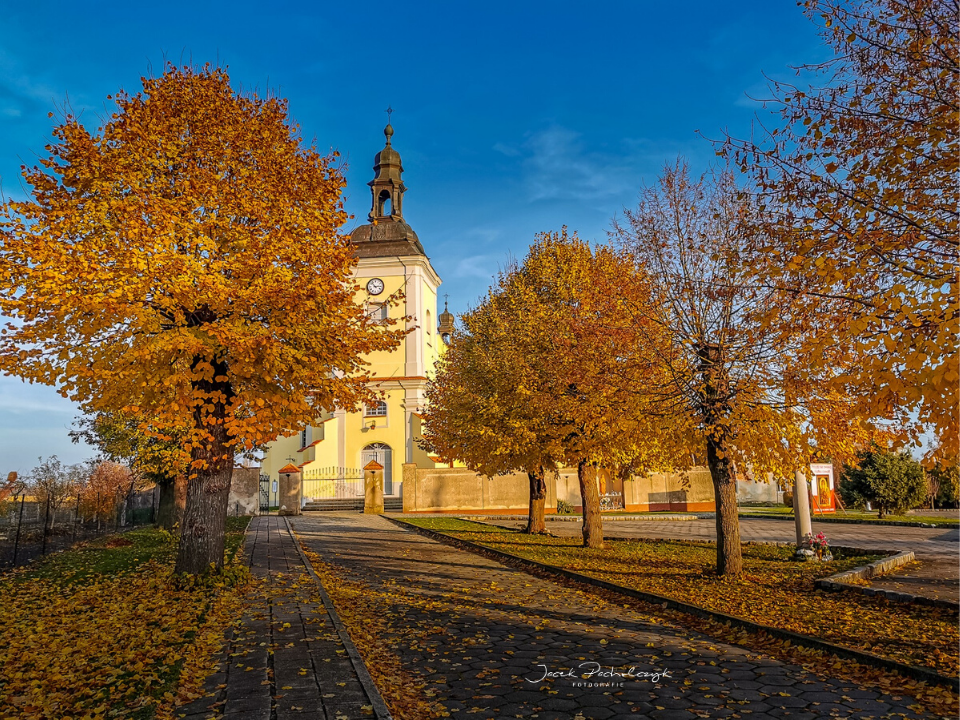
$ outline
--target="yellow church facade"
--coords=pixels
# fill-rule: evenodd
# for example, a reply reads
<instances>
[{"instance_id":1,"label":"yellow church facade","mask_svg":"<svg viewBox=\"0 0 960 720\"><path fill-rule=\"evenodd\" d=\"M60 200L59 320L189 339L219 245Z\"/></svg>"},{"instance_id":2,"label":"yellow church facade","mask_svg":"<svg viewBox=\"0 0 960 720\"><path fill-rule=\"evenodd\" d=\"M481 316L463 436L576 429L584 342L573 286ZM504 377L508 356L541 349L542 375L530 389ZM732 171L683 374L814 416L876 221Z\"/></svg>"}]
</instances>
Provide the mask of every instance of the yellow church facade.
<instances>
[{"instance_id":1,"label":"yellow church facade","mask_svg":"<svg viewBox=\"0 0 960 720\"><path fill-rule=\"evenodd\" d=\"M415 232L403 219L403 170L399 154L392 146L393 127L385 127L386 145L374 158L374 179L370 182L372 205L367 224L357 227L351 234L357 258L354 277L360 287L356 299L372 317L380 319L409 317L406 327L408 331L400 346L391 352L379 352L366 355L372 387L383 399L356 411L338 408L318 419L298 435L278 439L267 448L260 473L276 481L280 468L291 462L302 470L304 502L333 498L347 500L362 496L362 468L373 459L384 466L384 494L388 500L402 496L403 464L412 462L422 467L434 467L434 461L416 444L420 434L420 414L425 404L426 385L453 329L453 316L445 310L438 314L438 292L441 282Z\"/></svg>"}]
</instances>

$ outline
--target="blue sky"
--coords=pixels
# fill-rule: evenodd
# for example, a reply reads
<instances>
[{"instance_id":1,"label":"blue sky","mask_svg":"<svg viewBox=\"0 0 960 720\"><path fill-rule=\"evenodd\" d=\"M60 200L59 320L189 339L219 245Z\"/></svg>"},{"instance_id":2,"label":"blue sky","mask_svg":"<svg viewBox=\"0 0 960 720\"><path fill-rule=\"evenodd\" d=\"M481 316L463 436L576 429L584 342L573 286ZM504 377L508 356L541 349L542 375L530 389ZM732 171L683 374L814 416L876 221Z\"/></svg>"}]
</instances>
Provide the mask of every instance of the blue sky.
<instances>
[{"instance_id":1,"label":"blue sky","mask_svg":"<svg viewBox=\"0 0 960 720\"><path fill-rule=\"evenodd\" d=\"M49 140L52 121L46 115L67 101L84 122L96 127L105 109L105 97L121 88L136 92L143 74L160 74L165 61L226 64L236 88L276 91L289 100L292 116L321 148L340 149L348 163L347 209L362 223L368 211L372 158L383 144L384 108L393 106L394 146L402 155L407 187L404 210L441 276L455 313L474 305L508 257L522 257L535 232L568 227L586 238L603 241L613 216L634 203L641 184L654 182L662 165L682 154L698 172L714 160L714 148L696 132L718 139L725 129L743 138L762 107L750 97L765 97L765 75L784 80L794 75L788 66L825 59L827 51L796 3L788 0L653 2L380 2L253 3L249 2L30 2L6 4L0 26L0 181L6 196L23 196L18 166L34 162ZM66 432L77 410L51 389L0 376L0 472L30 470L39 455L57 454L70 463L91 456L91 449L70 444Z\"/></svg>"}]
</instances>

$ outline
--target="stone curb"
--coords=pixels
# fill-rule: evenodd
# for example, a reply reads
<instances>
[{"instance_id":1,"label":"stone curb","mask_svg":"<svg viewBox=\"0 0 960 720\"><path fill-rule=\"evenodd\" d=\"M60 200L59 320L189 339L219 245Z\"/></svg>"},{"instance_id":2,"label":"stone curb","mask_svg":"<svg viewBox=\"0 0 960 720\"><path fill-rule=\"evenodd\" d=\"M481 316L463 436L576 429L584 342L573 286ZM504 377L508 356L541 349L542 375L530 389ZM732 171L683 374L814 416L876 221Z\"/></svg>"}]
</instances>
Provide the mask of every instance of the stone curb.
<instances>
[{"instance_id":1,"label":"stone curb","mask_svg":"<svg viewBox=\"0 0 960 720\"><path fill-rule=\"evenodd\" d=\"M869 653L833 644L804 635L756 623L655 594L624 587L575 572L548 565L420 527L396 518L388 517L391 522L429 538L500 561L507 560L525 570L537 570L547 574L600 588L649 603L676 610L704 619L714 620L755 633L761 632L780 639L787 640L794 644L822 651L867 665L893 671L907 677L960 692L960 678L953 678L929 669L901 663Z\"/></svg>"},{"instance_id":2,"label":"stone curb","mask_svg":"<svg viewBox=\"0 0 960 720\"><path fill-rule=\"evenodd\" d=\"M953 529L960 528L960 524L954 523L921 523L901 521L871 520L837 517L827 517L816 515L811 515L811 521L829 523L891 526L910 527L932 529ZM794 522L794 516L756 513L739 513L739 517L751 519L770 519Z\"/></svg>"},{"instance_id":3,"label":"stone curb","mask_svg":"<svg viewBox=\"0 0 960 720\"><path fill-rule=\"evenodd\" d=\"M915 560L914 551L905 551L872 563L814 581L815 587L826 590L841 591L851 591L870 596L881 596L891 601L905 603L911 603L948 609L960 614L960 604L951 601L880 588L852 584L848 581L857 579L866 580L884 574Z\"/></svg>"},{"instance_id":4,"label":"stone curb","mask_svg":"<svg viewBox=\"0 0 960 720\"><path fill-rule=\"evenodd\" d=\"M291 535L300 557L310 575L316 584L323 603L335 627L343 645L350 659L358 678L373 706L376 720L393 720L391 715L364 662L352 640L347 629L342 622L337 613L331 599L325 590L319 577L316 573L300 545L299 539L293 529L287 516L283 516L288 531Z\"/></svg>"}]
</instances>

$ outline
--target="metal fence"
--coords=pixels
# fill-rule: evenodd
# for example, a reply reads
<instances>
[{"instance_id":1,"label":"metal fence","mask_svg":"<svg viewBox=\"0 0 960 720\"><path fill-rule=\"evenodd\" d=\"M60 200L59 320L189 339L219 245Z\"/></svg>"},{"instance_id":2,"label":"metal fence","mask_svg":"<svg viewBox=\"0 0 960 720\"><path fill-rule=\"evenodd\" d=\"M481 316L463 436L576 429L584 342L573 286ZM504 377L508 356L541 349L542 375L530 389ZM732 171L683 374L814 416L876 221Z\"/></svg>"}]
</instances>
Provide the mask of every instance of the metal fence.
<instances>
[{"instance_id":1,"label":"metal fence","mask_svg":"<svg viewBox=\"0 0 960 720\"><path fill-rule=\"evenodd\" d=\"M0 570L23 565L38 557L69 548L76 542L97 537L101 535L119 532L130 527L152 523L156 516L156 504L152 493L144 493L143 497L135 496L120 504L114 512L85 516L78 503L65 502L58 507L52 507L49 502L28 501L23 494L6 502L4 512L0 513Z\"/></svg>"},{"instance_id":2,"label":"metal fence","mask_svg":"<svg viewBox=\"0 0 960 720\"><path fill-rule=\"evenodd\" d=\"M336 467L309 469L305 470L302 480L302 495L305 501L330 499L353 500L364 497L365 490L363 470L358 468Z\"/></svg>"}]
</instances>

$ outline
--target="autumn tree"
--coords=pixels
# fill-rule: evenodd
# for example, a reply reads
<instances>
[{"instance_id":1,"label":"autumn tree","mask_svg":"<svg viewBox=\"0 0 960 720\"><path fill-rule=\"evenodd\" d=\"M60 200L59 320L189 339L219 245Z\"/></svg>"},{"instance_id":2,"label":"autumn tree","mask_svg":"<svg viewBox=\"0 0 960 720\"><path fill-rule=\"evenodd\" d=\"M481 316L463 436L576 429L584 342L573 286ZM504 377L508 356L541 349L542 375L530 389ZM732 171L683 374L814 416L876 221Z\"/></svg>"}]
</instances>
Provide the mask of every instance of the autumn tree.
<instances>
[{"instance_id":1,"label":"autumn tree","mask_svg":"<svg viewBox=\"0 0 960 720\"><path fill-rule=\"evenodd\" d=\"M709 468L715 492L718 574L736 576L742 569L736 490L737 473L789 477L817 456L848 459L873 428L852 416L852 401L824 382L827 378L796 360L809 328L795 321L791 295L753 282L753 271L765 259L750 250L757 230L757 209L728 172L715 172L693 179L682 160L675 165L666 167L657 186L643 188L637 209L625 211L624 222L614 222L613 238L635 258L638 268L649 278L651 302L631 305L622 312L645 331L638 341L657 355L656 370L647 373L643 384L623 386L622 391L646 394L645 410L651 417L650 435L682 470L703 462ZM835 368L843 368L847 360L841 352L825 349Z\"/></svg>"},{"instance_id":2,"label":"autumn tree","mask_svg":"<svg viewBox=\"0 0 960 720\"><path fill-rule=\"evenodd\" d=\"M747 141L728 138L725 151L755 180L768 213L777 221L756 238L759 249L773 258L757 281L794 291L798 307L810 315L833 318L804 350L808 364L823 366L830 360L819 352L823 344L845 343L858 357L831 381L860 400L864 416L898 413L904 419L917 414L920 422L934 427L943 443L957 452L959 371L956 339L960 330L957 277L960 146L958 7L956 0L805 0L804 9L835 56L822 64L797 68L803 83L774 82L766 105L779 111L780 123Z\"/></svg>"},{"instance_id":3,"label":"autumn tree","mask_svg":"<svg viewBox=\"0 0 960 720\"><path fill-rule=\"evenodd\" d=\"M566 231L540 234L521 264L501 274L486 300L464 319L464 333L458 338L448 360L444 362L433 386L428 425L424 435L445 451L476 466L494 470L525 469L532 476L558 465L577 467L583 511L583 540L586 547L603 547L598 475L598 467L616 467L632 458L642 463L656 445L643 442L642 417L637 405L642 395L618 392L623 382L641 382L646 367L638 359L637 324L619 321L626 298L636 305L643 303L648 284L630 260L608 248L595 248ZM538 513L537 496L531 495L531 507ZM527 526L539 529L540 521L535 517ZM539 487L531 477L531 488Z\"/></svg>"},{"instance_id":4,"label":"autumn tree","mask_svg":"<svg viewBox=\"0 0 960 720\"><path fill-rule=\"evenodd\" d=\"M70 435L74 442L83 441L98 448L104 457L113 462L130 468L134 476L156 484L159 490L159 496L156 524L170 531L178 521L175 500L177 478L185 474L191 458L183 449L183 441L187 433L187 428L174 429L164 433L156 428L152 428L139 417L119 412L98 412L77 419Z\"/></svg>"},{"instance_id":5,"label":"autumn tree","mask_svg":"<svg viewBox=\"0 0 960 720\"><path fill-rule=\"evenodd\" d=\"M188 427L183 449L190 455L190 472L176 571L199 574L222 567L226 506L235 453L296 431L329 408L354 406L366 396L363 354L397 347L400 333L367 317L354 299L353 254L348 240L337 233L346 218L340 197L344 182L334 154L326 156L304 143L283 99L235 93L224 69L169 66L159 78L143 78L143 90L135 95L122 91L112 98L116 108L94 133L69 113L54 130L54 140L38 167L23 167L23 176L33 189L31 200L6 202L0 215L0 311L11 319L0 339L0 369L51 386L89 410L136 415L154 429Z\"/></svg>"},{"instance_id":6,"label":"autumn tree","mask_svg":"<svg viewBox=\"0 0 960 720\"><path fill-rule=\"evenodd\" d=\"M527 473L529 485L528 533L545 533L546 473L557 469L552 455L551 436L542 416L532 411L526 401L536 377L536 357L529 355L524 344L513 342L510 334L515 327L517 308L510 294L502 291L507 279L501 275L499 292L492 290L479 306L462 317L462 330L454 335L427 388L423 425L423 447L441 457L462 460L470 469L489 477L520 471Z\"/></svg>"},{"instance_id":7,"label":"autumn tree","mask_svg":"<svg viewBox=\"0 0 960 720\"><path fill-rule=\"evenodd\" d=\"M126 466L110 460L103 460L93 466L85 481L79 489L81 510L85 516L94 518L99 528L101 522L112 520L121 525L121 515L126 503L134 488L137 476Z\"/></svg>"},{"instance_id":8,"label":"autumn tree","mask_svg":"<svg viewBox=\"0 0 960 720\"><path fill-rule=\"evenodd\" d=\"M926 471L928 491L931 507L955 507L960 499L960 460L956 455L945 452L941 446L935 445L930 451L925 459L929 467Z\"/></svg>"},{"instance_id":9,"label":"autumn tree","mask_svg":"<svg viewBox=\"0 0 960 720\"><path fill-rule=\"evenodd\" d=\"M69 498L74 497L78 487L82 485L88 473L82 465L65 465L54 455L46 459L38 458L38 465L31 470L27 477L27 488L33 496L45 518L45 532L53 529L57 512Z\"/></svg>"}]
</instances>

